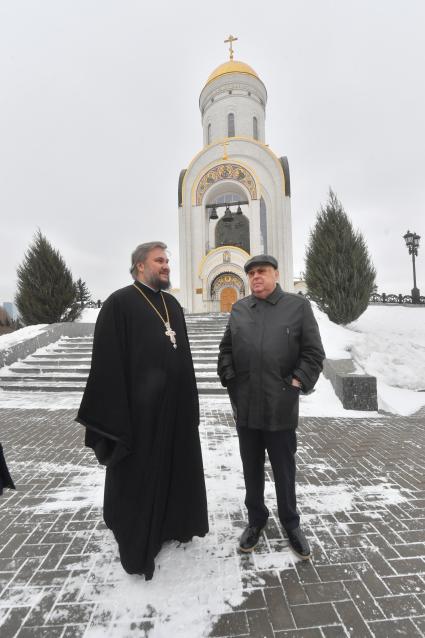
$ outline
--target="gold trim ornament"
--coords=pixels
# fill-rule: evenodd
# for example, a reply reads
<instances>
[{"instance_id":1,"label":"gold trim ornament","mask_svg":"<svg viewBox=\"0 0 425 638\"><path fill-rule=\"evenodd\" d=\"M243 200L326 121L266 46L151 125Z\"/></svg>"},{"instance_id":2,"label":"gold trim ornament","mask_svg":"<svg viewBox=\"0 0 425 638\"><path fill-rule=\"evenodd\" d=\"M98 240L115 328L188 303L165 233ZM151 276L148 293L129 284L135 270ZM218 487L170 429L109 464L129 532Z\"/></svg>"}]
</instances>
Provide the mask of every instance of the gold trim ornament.
<instances>
[{"instance_id":1,"label":"gold trim ornament","mask_svg":"<svg viewBox=\"0 0 425 638\"><path fill-rule=\"evenodd\" d=\"M255 180L249 171L239 164L228 163L218 165L212 168L206 173L202 177L198 184L196 191L196 205L201 205L203 197L208 188L218 181L227 180L232 180L243 184L249 192L252 199L257 199Z\"/></svg>"},{"instance_id":2,"label":"gold trim ornament","mask_svg":"<svg viewBox=\"0 0 425 638\"><path fill-rule=\"evenodd\" d=\"M166 315L166 321L158 310L152 303L142 290L134 283L132 284L138 292L142 295L158 316L163 323L166 329L164 334L169 338L172 345L174 349L177 349L176 336L175 331L171 328L168 310L165 300L161 290L160 295L163 302L164 307Z\"/></svg>"}]
</instances>

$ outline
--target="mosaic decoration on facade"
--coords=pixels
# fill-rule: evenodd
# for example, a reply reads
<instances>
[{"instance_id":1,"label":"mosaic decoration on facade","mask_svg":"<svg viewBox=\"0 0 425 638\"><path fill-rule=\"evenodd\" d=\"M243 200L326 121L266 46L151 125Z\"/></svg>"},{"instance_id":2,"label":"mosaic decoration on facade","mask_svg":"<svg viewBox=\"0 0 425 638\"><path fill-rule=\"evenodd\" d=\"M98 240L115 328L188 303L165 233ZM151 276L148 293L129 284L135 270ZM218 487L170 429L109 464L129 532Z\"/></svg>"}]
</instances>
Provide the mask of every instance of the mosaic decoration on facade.
<instances>
[{"instance_id":1,"label":"mosaic decoration on facade","mask_svg":"<svg viewBox=\"0 0 425 638\"><path fill-rule=\"evenodd\" d=\"M211 297L214 299L218 299L221 290L226 287L233 287L237 289L241 295L245 295L245 287L243 282L241 278L237 275L233 273L222 273L216 277L212 283L211 288Z\"/></svg>"},{"instance_id":2,"label":"mosaic decoration on facade","mask_svg":"<svg viewBox=\"0 0 425 638\"><path fill-rule=\"evenodd\" d=\"M203 175L197 187L196 194L196 205L201 205L204 194L210 186L219 181L226 180L234 180L244 185L250 193L251 199L257 199L255 180L249 171L245 168L237 164L231 164L227 163L216 166Z\"/></svg>"}]
</instances>

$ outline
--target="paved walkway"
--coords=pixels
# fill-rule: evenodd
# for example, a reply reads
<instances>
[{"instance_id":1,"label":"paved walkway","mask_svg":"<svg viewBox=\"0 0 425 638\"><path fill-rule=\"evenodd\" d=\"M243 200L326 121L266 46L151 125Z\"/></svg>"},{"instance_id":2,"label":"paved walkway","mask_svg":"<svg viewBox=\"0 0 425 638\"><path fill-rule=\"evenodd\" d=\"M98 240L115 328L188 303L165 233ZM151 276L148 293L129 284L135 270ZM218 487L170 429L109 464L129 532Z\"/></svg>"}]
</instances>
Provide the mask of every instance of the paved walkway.
<instances>
[{"instance_id":1,"label":"paved walkway","mask_svg":"<svg viewBox=\"0 0 425 638\"><path fill-rule=\"evenodd\" d=\"M227 402L203 398L201 428L210 512L210 535L183 546L169 543L161 552L153 582L125 575L119 565L115 545L101 519L102 474L89 451L82 447L82 429L73 422L74 410L0 410L1 438L18 491L7 491L0 500L0 634L2 638L104 636L183 638L220 637L299 638L425 636L425 415L408 418L343 419L303 418L299 429L298 478L299 507L315 558L310 563L295 560L277 522L272 479L269 469L266 494L273 515L254 555L242 556L236 550L237 538L244 525L243 486L236 438Z\"/></svg>"}]
</instances>

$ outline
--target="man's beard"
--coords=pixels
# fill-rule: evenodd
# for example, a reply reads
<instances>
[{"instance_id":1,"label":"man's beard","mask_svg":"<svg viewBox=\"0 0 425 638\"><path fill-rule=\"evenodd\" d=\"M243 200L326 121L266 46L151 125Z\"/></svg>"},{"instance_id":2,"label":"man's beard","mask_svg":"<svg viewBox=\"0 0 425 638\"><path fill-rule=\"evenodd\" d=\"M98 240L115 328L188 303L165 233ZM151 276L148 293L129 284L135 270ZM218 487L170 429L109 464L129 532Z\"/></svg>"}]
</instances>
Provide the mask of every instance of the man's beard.
<instances>
[{"instance_id":1,"label":"man's beard","mask_svg":"<svg viewBox=\"0 0 425 638\"><path fill-rule=\"evenodd\" d=\"M145 268L145 283L152 288L156 290L168 290L171 285L170 279L167 281L163 281L157 273L147 272Z\"/></svg>"}]
</instances>

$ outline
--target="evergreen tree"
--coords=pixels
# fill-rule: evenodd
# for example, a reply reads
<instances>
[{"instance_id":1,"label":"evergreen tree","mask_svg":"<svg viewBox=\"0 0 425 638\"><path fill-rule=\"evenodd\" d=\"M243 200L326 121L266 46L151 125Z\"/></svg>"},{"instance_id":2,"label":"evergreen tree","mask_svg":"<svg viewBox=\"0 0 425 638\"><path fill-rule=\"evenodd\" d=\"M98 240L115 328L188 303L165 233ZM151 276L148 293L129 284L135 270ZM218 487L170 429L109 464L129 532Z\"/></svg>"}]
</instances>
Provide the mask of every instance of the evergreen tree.
<instances>
[{"instance_id":1,"label":"evergreen tree","mask_svg":"<svg viewBox=\"0 0 425 638\"><path fill-rule=\"evenodd\" d=\"M76 281L77 295L77 302L82 309L88 304L93 302L90 292L85 282L80 278Z\"/></svg>"},{"instance_id":2,"label":"evergreen tree","mask_svg":"<svg viewBox=\"0 0 425 638\"><path fill-rule=\"evenodd\" d=\"M375 284L376 271L371 261L364 238L359 231L355 231L348 217L334 192L330 189L328 202L321 209L317 216L316 224L310 235L310 239L306 254L306 281L309 296L316 302L319 308L327 314L330 320L338 324L347 324L357 319L366 309Z\"/></svg>"},{"instance_id":3,"label":"evergreen tree","mask_svg":"<svg viewBox=\"0 0 425 638\"><path fill-rule=\"evenodd\" d=\"M38 230L35 235L33 241L25 255L22 263L17 269L18 276L16 302L22 322L26 325L71 321L75 320L81 313L81 309L77 302L77 287L73 281L71 273L60 254Z\"/></svg>"}]
</instances>

